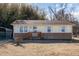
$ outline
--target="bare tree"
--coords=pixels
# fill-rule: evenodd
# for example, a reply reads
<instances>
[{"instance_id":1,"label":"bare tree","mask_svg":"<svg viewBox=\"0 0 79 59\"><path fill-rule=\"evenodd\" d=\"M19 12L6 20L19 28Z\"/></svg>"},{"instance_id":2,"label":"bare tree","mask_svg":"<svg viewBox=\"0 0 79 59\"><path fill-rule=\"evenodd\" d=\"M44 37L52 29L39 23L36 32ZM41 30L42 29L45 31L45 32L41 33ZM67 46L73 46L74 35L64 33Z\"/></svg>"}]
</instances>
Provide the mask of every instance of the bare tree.
<instances>
[{"instance_id":1,"label":"bare tree","mask_svg":"<svg viewBox=\"0 0 79 59\"><path fill-rule=\"evenodd\" d=\"M73 27L73 33L75 33L75 36L77 36L77 34L79 30L79 27L78 24L79 24L79 22L78 21L76 21L76 19L72 13L74 13L74 12L76 8L75 8L75 6L73 6L73 5L76 5L74 4L72 5L72 6L69 6L70 4L54 4L54 5L58 5L58 7L53 8L49 6L48 8L49 8L49 9L52 12L53 16L52 15L50 15L51 17L50 18L52 19L51 17L53 17L54 20L62 20L63 21L66 20L75 24L75 26ZM50 14L51 14L51 13Z\"/></svg>"},{"instance_id":2,"label":"bare tree","mask_svg":"<svg viewBox=\"0 0 79 59\"><path fill-rule=\"evenodd\" d=\"M53 17L53 19L58 20L71 20L71 22L74 18L74 17L71 13L73 12L75 7L68 7L68 4L54 4L55 6L58 5L58 7L53 8L50 6L48 7L51 12L49 13L54 15L53 16L51 15L50 14L50 18ZM73 17L72 18L72 16L73 16Z\"/></svg>"}]
</instances>

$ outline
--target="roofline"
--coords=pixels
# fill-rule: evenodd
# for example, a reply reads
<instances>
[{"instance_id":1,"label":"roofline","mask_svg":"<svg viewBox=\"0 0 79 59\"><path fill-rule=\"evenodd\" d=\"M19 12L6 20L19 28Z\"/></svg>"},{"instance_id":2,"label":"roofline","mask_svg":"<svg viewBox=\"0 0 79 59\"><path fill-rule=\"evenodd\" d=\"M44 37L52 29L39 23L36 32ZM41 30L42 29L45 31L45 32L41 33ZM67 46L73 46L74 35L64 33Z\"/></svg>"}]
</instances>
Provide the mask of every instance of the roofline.
<instances>
[{"instance_id":1,"label":"roofline","mask_svg":"<svg viewBox=\"0 0 79 59\"><path fill-rule=\"evenodd\" d=\"M59 21L63 22L65 21L59 20L23 20L24 21ZM71 25L74 24L69 21L65 20L67 22L69 22L68 25ZM15 20L11 25L14 25L19 23L13 23L16 21L17 21L19 20ZM21 23L19 24L23 24L23 23ZM25 24L27 23L24 23L24 25ZM19 22L20 21L21 21L20 19ZM62 24L61 22L60 24ZM53 24L53 23L52 22L52 24ZM55 24L55 23L54 22L54 24ZM57 24L57 23L56 22L56 24ZM64 24L63 23L63 25L64 25ZM67 25L67 24L66 23L66 25Z\"/></svg>"}]
</instances>

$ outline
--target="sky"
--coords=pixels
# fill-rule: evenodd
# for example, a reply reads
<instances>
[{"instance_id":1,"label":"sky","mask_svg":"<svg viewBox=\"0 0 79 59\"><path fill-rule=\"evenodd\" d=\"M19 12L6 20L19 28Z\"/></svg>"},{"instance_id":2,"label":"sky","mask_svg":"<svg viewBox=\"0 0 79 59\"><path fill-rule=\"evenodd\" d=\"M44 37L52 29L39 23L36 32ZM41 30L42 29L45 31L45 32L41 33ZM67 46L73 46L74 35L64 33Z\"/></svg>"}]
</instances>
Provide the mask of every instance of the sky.
<instances>
[{"instance_id":1,"label":"sky","mask_svg":"<svg viewBox=\"0 0 79 59\"><path fill-rule=\"evenodd\" d=\"M36 6L37 6L41 9L46 11L48 19L49 17L50 13L49 15L49 11L48 7L50 6L52 9L56 7L58 10L59 8L60 7L62 3L34 3L31 5ZM79 3L68 3L67 6L67 12L70 10L68 9L72 7L73 8L69 11L73 10L72 14L76 17L79 22L78 18L79 20ZM55 6L55 4L56 4L56 5Z\"/></svg>"}]
</instances>

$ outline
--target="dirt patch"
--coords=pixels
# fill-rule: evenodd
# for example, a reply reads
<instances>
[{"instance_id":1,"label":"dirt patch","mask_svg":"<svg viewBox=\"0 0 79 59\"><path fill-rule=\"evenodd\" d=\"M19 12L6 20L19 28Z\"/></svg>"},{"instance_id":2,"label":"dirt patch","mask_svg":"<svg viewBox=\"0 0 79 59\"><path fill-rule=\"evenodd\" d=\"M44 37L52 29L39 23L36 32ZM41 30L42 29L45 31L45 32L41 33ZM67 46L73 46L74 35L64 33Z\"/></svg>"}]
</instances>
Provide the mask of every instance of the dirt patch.
<instances>
[{"instance_id":1,"label":"dirt patch","mask_svg":"<svg viewBox=\"0 0 79 59\"><path fill-rule=\"evenodd\" d=\"M53 56L51 55L57 56L61 55L62 57L62 55L69 56L73 55L74 56L78 56L79 54L79 43L50 43L46 44L45 42L45 44L39 43L30 43L22 44L22 46L15 46L14 44L8 43L2 46L0 46L0 55L1 55L16 56L14 55L18 56L22 56L20 55L24 56L28 56L26 55L31 56Z\"/></svg>"}]
</instances>

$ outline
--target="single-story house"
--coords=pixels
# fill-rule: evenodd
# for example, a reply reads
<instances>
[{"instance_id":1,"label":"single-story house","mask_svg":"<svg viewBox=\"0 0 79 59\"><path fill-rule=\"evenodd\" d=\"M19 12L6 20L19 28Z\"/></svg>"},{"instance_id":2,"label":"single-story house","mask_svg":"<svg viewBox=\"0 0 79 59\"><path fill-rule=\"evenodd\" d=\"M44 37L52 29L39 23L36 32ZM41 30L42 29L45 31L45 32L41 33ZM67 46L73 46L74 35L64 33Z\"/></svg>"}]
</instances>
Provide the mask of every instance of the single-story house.
<instances>
[{"instance_id":1,"label":"single-story house","mask_svg":"<svg viewBox=\"0 0 79 59\"><path fill-rule=\"evenodd\" d=\"M22 38L25 39L23 38L32 39L42 39L40 38L47 39L72 39L72 25L73 27L72 23L69 22L65 20L66 21L62 21L58 20L60 21L56 20L18 20L14 21L11 25L13 25L13 38L16 39L18 37Z\"/></svg>"}]
</instances>

